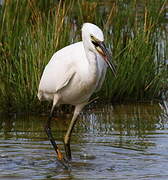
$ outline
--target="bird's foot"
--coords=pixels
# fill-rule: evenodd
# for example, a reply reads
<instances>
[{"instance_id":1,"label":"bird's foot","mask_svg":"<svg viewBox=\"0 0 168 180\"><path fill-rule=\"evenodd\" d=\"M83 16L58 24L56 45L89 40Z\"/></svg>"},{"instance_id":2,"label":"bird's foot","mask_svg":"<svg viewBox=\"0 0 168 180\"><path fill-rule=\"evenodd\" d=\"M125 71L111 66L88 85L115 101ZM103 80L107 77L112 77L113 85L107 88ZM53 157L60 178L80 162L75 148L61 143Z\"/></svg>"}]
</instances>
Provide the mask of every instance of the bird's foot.
<instances>
[{"instance_id":1,"label":"bird's foot","mask_svg":"<svg viewBox=\"0 0 168 180\"><path fill-rule=\"evenodd\" d=\"M67 162L67 160L63 158L64 159L59 160L58 158L58 162L67 170L71 170L71 166L70 165L68 160Z\"/></svg>"},{"instance_id":2,"label":"bird's foot","mask_svg":"<svg viewBox=\"0 0 168 180\"><path fill-rule=\"evenodd\" d=\"M68 160L64 158L64 157L62 153L58 148L57 150L57 159L58 161L65 169L70 170L71 168L71 167Z\"/></svg>"},{"instance_id":3,"label":"bird's foot","mask_svg":"<svg viewBox=\"0 0 168 180\"><path fill-rule=\"evenodd\" d=\"M57 157L59 161L60 161L64 159L62 152L58 149L57 150Z\"/></svg>"}]
</instances>

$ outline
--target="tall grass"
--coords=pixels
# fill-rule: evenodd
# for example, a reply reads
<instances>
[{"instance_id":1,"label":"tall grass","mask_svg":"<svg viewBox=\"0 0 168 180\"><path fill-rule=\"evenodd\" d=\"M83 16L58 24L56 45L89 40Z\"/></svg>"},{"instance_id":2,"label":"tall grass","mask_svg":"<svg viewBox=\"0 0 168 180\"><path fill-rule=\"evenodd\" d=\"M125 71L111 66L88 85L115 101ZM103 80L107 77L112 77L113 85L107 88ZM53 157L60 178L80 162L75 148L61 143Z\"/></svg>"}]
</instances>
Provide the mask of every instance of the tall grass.
<instances>
[{"instance_id":1,"label":"tall grass","mask_svg":"<svg viewBox=\"0 0 168 180\"><path fill-rule=\"evenodd\" d=\"M2 50L1 48L0 77L0 83L1 105L3 109L8 109L8 111L23 111L27 111L34 108L38 103L36 94L40 76L44 67L55 51L60 48L69 43L69 35L70 23L65 23L65 21L70 7L71 9L71 4L66 7L63 3L56 4L47 11L49 12L44 11L43 7L36 6L39 4L35 1L17 0L15 1L6 1L1 11L1 18L2 26L0 35Z\"/></svg>"},{"instance_id":2,"label":"tall grass","mask_svg":"<svg viewBox=\"0 0 168 180\"><path fill-rule=\"evenodd\" d=\"M147 1L145 0L140 3L135 0L129 2L123 0L110 2L98 1L70 0L57 2L53 0L46 1L40 0L13 0L15 1L6 0L0 10L0 20L1 24L0 31L0 109L3 111L17 111L21 112L37 110L41 106L36 96L40 77L45 66L55 51L73 42L81 40L80 29L83 22L91 22L97 24L104 30L106 43L113 55L113 61L116 62L118 73L116 80L109 71L102 90L98 95L102 97L113 101L133 99L135 100L148 99L152 99L159 96L160 91L167 86L167 70L163 60L168 59L168 55L166 49L168 45L167 40L164 18L165 12L166 1ZM161 47L159 46L165 44Z\"/></svg>"},{"instance_id":3,"label":"tall grass","mask_svg":"<svg viewBox=\"0 0 168 180\"><path fill-rule=\"evenodd\" d=\"M140 4L136 1L131 1L133 2L124 5L123 0L121 5L117 4L115 8L117 12L111 19L113 29L114 29L112 34L113 40L113 57L118 65L118 78L113 80L111 84L111 77L110 73L106 82L106 95L110 98L117 101L122 100L145 100L143 99L151 100L159 96L164 83L166 83L166 78L168 81L168 75L167 68L164 63L168 56L167 45L167 38L166 33L165 24L163 24L165 11L166 1L145 1L144 0L145 4ZM158 43L164 43L163 49L158 49ZM111 93L108 92L112 89Z\"/></svg>"}]
</instances>

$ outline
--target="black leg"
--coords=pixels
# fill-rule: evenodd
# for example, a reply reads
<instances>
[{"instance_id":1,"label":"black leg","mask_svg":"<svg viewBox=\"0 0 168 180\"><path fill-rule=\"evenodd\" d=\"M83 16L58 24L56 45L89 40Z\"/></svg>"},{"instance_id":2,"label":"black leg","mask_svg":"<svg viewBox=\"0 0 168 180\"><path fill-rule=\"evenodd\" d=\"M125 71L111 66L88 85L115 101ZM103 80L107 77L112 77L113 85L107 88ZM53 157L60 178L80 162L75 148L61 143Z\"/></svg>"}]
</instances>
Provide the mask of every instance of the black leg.
<instances>
[{"instance_id":1,"label":"black leg","mask_svg":"<svg viewBox=\"0 0 168 180\"><path fill-rule=\"evenodd\" d=\"M53 109L55 108L52 107L50 114L45 127L45 131L48 137L48 138L50 141L56 152L58 161L66 168L69 169L69 165L67 161L67 160L64 159L63 155L59 149L53 137L51 129L51 122L53 113Z\"/></svg>"},{"instance_id":2,"label":"black leg","mask_svg":"<svg viewBox=\"0 0 168 180\"><path fill-rule=\"evenodd\" d=\"M59 159L59 150L57 145L54 139L51 131L51 127L50 126L52 117L50 115L47 122L47 123L45 127L45 131L48 137L48 139L49 139L57 154L57 155Z\"/></svg>"}]
</instances>

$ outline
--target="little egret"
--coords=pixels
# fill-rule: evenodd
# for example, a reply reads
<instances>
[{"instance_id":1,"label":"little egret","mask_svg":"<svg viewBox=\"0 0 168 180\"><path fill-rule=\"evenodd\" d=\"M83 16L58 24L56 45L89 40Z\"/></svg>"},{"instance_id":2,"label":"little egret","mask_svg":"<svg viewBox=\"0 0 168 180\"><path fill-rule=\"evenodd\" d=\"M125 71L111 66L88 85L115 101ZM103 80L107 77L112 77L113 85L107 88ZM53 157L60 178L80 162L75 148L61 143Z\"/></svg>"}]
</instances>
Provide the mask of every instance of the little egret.
<instances>
[{"instance_id":1,"label":"little egret","mask_svg":"<svg viewBox=\"0 0 168 180\"><path fill-rule=\"evenodd\" d=\"M49 62L46 66L42 75L39 86L38 92L38 96L39 100L43 101L44 100L53 101L53 103L48 120L46 124L45 129L47 135L57 154L57 159L63 162L65 159L62 154L57 145L52 135L51 128L51 121L53 114L54 106L62 104L70 104L75 106L75 108L71 122L64 138L64 146L67 160L71 160L71 156L70 143L71 135L78 116L81 111L86 104L88 104L90 98L94 91L98 91L101 87L105 77L107 65L110 67L114 75L116 74L114 65L110 61L110 55L104 44L104 38L103 33L101 29L95 25L90 23L84 23L82 29L82 41L69 45L58 51L54 54Z\"/></svg>"}]
</instances>

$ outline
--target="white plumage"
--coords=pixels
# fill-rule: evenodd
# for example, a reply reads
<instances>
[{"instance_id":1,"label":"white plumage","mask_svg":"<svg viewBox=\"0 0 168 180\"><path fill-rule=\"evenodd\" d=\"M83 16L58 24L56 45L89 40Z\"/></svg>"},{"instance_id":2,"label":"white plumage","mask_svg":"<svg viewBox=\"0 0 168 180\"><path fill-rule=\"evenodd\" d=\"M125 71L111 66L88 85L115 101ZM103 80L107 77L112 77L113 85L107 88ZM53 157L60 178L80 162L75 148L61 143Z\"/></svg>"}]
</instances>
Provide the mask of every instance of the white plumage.
<instances>
[{"instance_id":1,"label":"white plumage","mask_svg":"<svg viewBox=\"0 0 168 180\"><path fill-rule=\"evenodd\" d=\"M94 62L88 62L82 42L79 42L68 46L62 49L55 53L45 68L40 82L38 96L40 100L53 100L53 96L57 93L61 97L59 103L62 104L70 104L75 105L84 101L88 100L92 94L97 88L100 89L105 76L107 66L99 54L95 55L93 54ZM92 65L95 66L93 69Z\"/></svg>"},{"instance_id":2,"label":"white plumage","mask_svg":"<svg viewBox=\"0 0 168 180\"><path fill-rule=\"evenodd\" d=\"M96 25L89 23L85 23L82 28L82 41L65 47L54 54L49 62L46 66L42 75L39 86L38 95L39 100L53 100L53 105L49 119L51 119L53 110L55 105L62 104L68 104L75 105L75 109L73 118L64 140L65 147L67 158L69 159L71 158L70 149L70 136L74 125L78 115L82 109L88 102L91 95L96 91L100 89L104 80L107 66L108 64L114 73L114 68L112 64L110 64L108 52L103 43L104 39L102 31Z\"/></svg>"}]
</instances>

